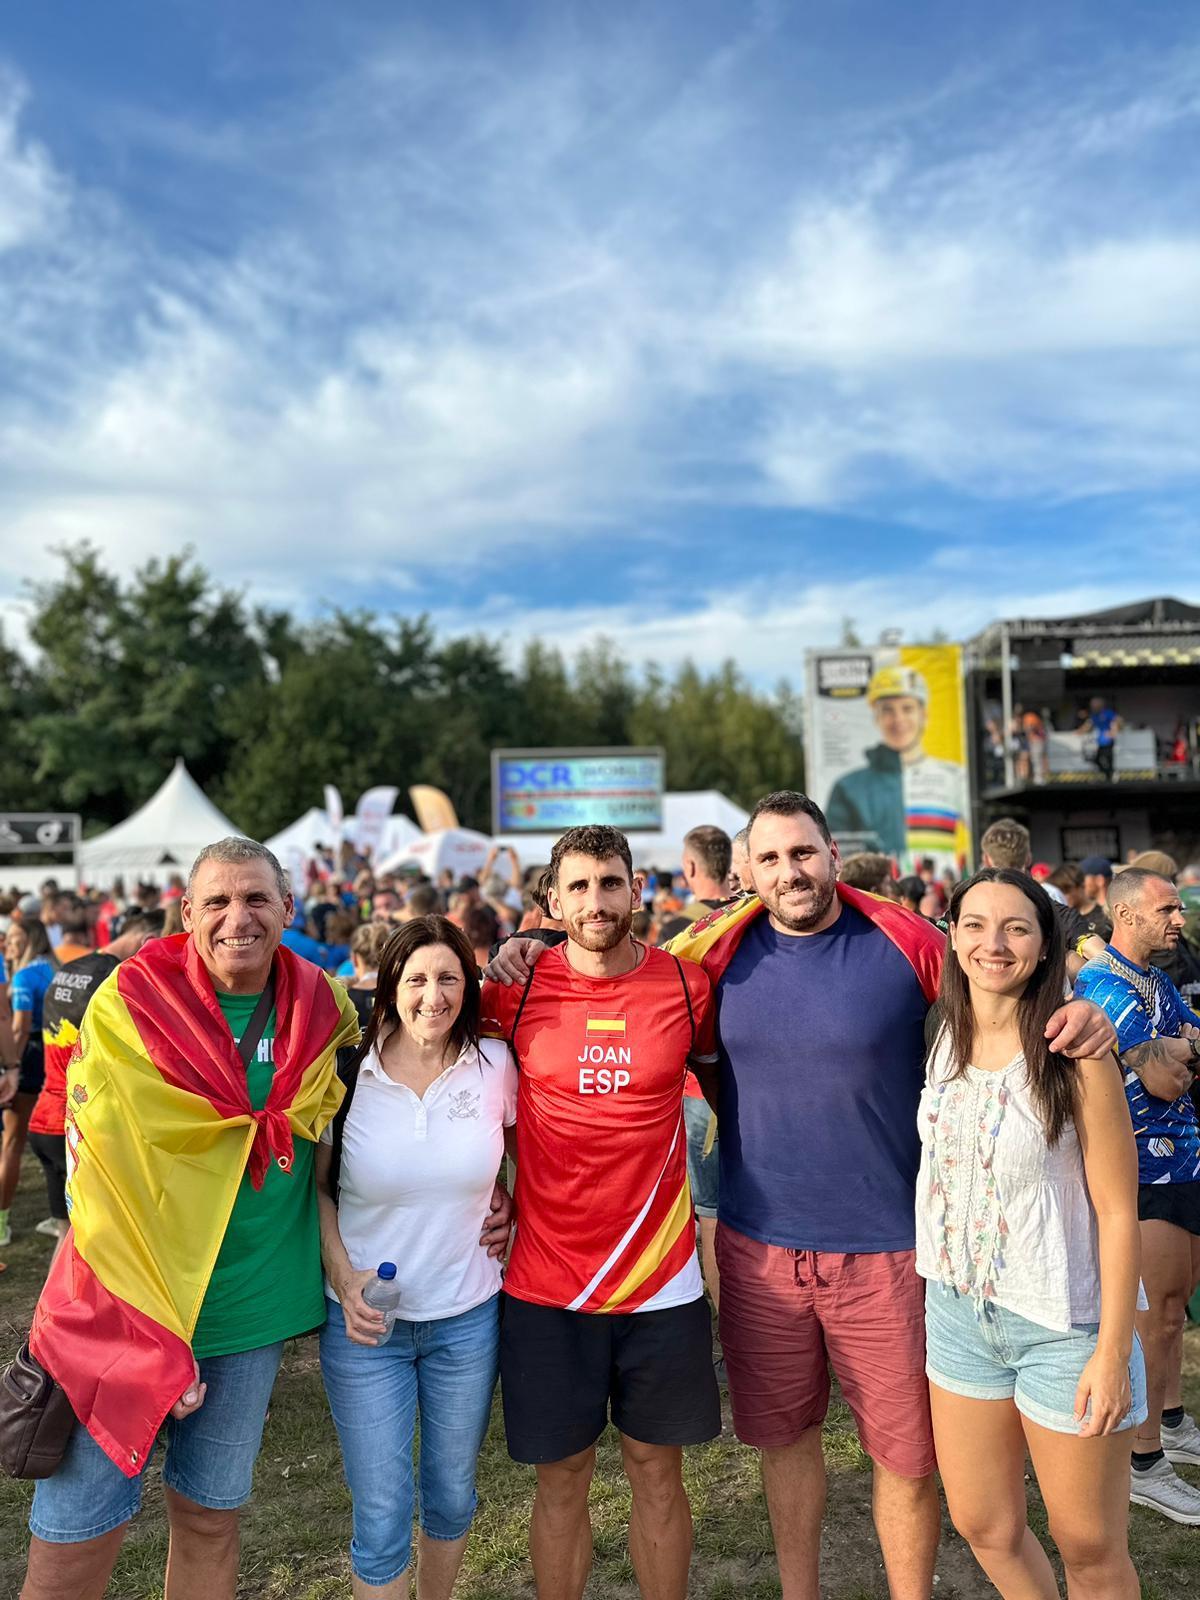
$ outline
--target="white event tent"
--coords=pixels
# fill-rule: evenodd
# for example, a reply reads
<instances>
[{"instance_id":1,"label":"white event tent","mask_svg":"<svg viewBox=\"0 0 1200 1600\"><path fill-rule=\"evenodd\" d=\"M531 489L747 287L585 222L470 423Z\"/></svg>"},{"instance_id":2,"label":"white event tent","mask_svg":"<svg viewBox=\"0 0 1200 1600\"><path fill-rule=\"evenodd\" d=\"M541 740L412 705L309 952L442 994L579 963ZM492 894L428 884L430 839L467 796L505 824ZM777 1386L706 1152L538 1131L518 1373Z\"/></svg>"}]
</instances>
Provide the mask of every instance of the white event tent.
<instances>
[{"instance_id":1,"label":"white event tent","mask_svg":"<svg viewBox=\"0 0 1200 1600\"><path fill-rule=\"evenodd\" d=\"M298 819L278 833L263 842L281 862L286 862L291 854L295 852L306 858L314 853L318 844L330 848L338 842L338 830L331 827L327 813L323 808L312 807Z\"/></svg>"},{"instance_id":2,"label":"white event tent","mask_svg":"<svg viewBox=\"0 0 1200 1600\"><path fill-rule=\"evenodd\" d=\"M243 834L205 795L186 768L182 758L177 758L174 768L155 794L129 818L102 834L78 845L78 867L81 880L90 885L105 886L118 876L127 881L164 883L171 873L186 873L202 847L224 837Z\"/></svg>"},{"instance_id":3,"label":"white event tent","mask_svg":"<svg viewBox=\"0 0 1200 1600\"><path fill-rule=\"evenodd\" d=\"M290 874L295 894L305 893L307 864L319 847L335 848L343 836L353 837L356 824L356 816L347 817L339 826L332 825L326 809L313 806L297 820L264 842ZM379 840L374 858L381 863L403 851L410 843L423 837L415 823L403 813L393 813L381 819Z\"/></svg>"},{"instance_id":4,"label":"white event tent","mask_svg":"<svg viewBox=\"0 0 1200 1600\"><path fill-rule=\"evenodd\" d=\"M427 834L416 832L413 838L389 854L380 853L376 867L378 873L392 873L414 867L434 880L443 870L450 869L457 879L467 875L477 876L481 870L493 843L488 837L471 829L458 828L438 830Z\"/></svg>"}]
</instances>

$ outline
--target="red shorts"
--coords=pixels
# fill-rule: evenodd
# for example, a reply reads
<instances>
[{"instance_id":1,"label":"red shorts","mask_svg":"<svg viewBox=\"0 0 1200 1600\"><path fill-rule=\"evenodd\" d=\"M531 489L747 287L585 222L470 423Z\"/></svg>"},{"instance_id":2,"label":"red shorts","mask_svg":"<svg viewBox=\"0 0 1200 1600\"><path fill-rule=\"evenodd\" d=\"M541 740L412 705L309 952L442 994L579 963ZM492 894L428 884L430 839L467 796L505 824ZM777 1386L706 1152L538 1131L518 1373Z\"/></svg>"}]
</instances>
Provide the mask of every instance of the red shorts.
<instances>
[{"instance_id":1,"label":"red shorts","mask_svg":"<svg viewBox=\"0 0 1200 1600\"><path fill-rule=\"evenodd\" d=\"M795 1250L761 1243L718 1223L715 1250L720 1274L720 1330L736 1434L745 1444L766 1449L789 1447L808 1429L822 1423L828 1410L831 1365L855 1418L862 1447L872 1459L897 1474L914 1479L928 1475L935 1465L925 1364L924 1283L916 1273L914 1251L847 1254Z\"/></svg>"}]
</instances>

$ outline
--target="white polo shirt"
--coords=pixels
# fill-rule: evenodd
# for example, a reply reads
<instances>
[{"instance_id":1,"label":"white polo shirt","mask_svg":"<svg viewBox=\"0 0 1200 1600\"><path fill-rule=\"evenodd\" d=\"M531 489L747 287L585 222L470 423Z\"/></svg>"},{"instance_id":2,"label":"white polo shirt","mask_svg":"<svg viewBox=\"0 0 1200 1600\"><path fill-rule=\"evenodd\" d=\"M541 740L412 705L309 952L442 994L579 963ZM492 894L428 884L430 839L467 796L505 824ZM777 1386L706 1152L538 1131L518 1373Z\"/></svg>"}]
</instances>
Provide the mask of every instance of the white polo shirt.
<instances>
[{"instance_id":1,"label":"white polo shirt","mask_svg":"<svg viewBox=\"0 0 1200 1600\"><path fill-rule=\"evenodd\" d=\"M376 1268L383 1260L395 1262L401 1294L398 1318L407 1321L431 1321L461 1314L483 1303L501 1289L501 1265L478 1244L504 1150L503 1133L516 1119L517 1071L506 1044L482 1039L478 1053L470 1047L428 1087L423 1097L385 1075L376 1049L363 1060L343 1132L338 1213L340 1235L354 1269ZM326 1129L321 1142L331 1143L331 1129ZM336 1298L327 1281L326 1295Z\"/></svg>"}]
</instances>

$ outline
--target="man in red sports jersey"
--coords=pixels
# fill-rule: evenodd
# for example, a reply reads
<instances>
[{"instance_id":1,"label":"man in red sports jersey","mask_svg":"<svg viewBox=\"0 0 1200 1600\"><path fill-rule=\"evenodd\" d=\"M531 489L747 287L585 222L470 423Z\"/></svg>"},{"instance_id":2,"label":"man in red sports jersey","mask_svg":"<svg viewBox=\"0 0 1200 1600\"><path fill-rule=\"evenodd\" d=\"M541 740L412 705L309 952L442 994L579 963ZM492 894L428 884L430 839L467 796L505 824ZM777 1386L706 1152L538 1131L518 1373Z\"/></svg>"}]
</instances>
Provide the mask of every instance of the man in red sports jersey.
<instances>
[{"instance_id":1,"label":"man in red sports jersey","mask_svg":"<svg viewBox=\"0 0 1200 1600\"><path fill-rule=\"evenodd\" d=\"M682 1446L710 1440L720 1432L719 1400L711 1357L711 1327L695 1250L695 1225L687 1176L683 1094L688 1061L716 1060L711 982L701 968L634 940L629 929L642 895L626 838L612 827L570 829L553 847L549 896L552 914L567 930L567 941L546 953L524 988L487 982L483 992L483 1032L508 1040L520 1066L517 1130L516 1236L505 1285L501 1341L501 1378L507 1440L512 1458L538 1467L530 1546L539 1600L580 1600L593 1556L587 1500L597 1441L610 1416L620 1432L624 1465L633 1493L629 1539L632 1560L644 1600L685 1600L692 1539L691 1515L682 1480Z\"/></svg>"}]
</instances>

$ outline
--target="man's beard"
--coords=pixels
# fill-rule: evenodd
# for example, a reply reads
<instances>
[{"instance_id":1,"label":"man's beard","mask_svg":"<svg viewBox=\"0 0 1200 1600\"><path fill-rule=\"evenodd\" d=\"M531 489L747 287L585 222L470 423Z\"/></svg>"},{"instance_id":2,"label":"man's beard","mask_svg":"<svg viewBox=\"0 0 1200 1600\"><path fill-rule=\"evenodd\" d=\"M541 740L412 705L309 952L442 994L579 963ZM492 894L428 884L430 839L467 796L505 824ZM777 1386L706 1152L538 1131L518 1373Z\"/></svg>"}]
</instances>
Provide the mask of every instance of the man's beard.
<instances>
[{"instance_id":1,"label":"man's beard","mask_svg":"<svg viewBox=\"0 0 1200 1600\"><path fill-rule=\"evenodd\" d=\"M617 948L630 933L632 922L632 911L613 918L602 926L585 927L583 917L570 921L567 926L570 939L585 949L594 952L602 952Z\"/></svg>"},{"instance_id":2,"label":"man's beard","mask_svg":"<svg viewBox=\"0 0 1200 1600\"><path fill-rule=\"evenodd\" d=\"M777 886L771 898L763 896L769 912L779 924L793 932L804 932L814 927L824 919L834 901L836 892L834 879L815 880L805 875L801 875L785 885ZM783 895L796 888L812 890L814 897L811 909L805 913L783 906Z\"/></svg>"}]
</instances>

